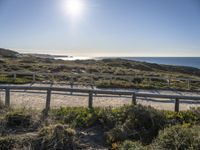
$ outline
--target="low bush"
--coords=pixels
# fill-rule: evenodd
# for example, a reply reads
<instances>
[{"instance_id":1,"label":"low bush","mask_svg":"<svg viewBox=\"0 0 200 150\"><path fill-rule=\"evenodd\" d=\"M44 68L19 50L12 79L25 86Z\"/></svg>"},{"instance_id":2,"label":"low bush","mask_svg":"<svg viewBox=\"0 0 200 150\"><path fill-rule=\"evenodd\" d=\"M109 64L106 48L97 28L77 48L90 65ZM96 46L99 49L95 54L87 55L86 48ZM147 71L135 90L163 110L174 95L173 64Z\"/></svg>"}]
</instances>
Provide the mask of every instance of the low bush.
<instances>
[{"instance_id":1,"label":"low bush","mask_svg":"<svg viewBox=\"0 0 200 150\"><path fill-rule=\"evenodd\" d=\"M52 116L55 116L55 120L56 120L62 123L69 124L75 127L88 127L93 125L97 123L97 116L94 110L89 110L91 109L80 107L81 108L76 107L78 108L61 108L57 110L52 110Z\"/></svg>"},{"instance_id":2,"label":"low bush","mask_svg":"<svg viewBox=\"0 0 200 150\"><path fill-rule=\"evenodd\" d=\"M97 82L96 81L96 86L99 88L134 88L136 87L134 83L122 80L101 80Z\"/></svg>"},{"instance_id":3,"label":"low bush","mask_svg":"<svg viewBox=\"0 0 200 150\"><path fill-rule=\"evenodd\" d=\"M110 143L127 140L127 139L138 140L139 140L144 143L150 143L157 135L159 130L163 128L166 123L166 121L163 113L154 109L150 107L144 107L140 105L138 105L134 106L126 107L126 112L123 114L126 114L125 118L122 120L121 124L117 124L114 128L107 132L106 136L107 138L107 142Z\"/></svg>"},{"instance_id":4,"label":"low bush","mask_svg":"<svg viewBox=\"0 0 200 150\"><path fill-rule=\"evenodd\" d=\"M0 100L0 111L3 109L5 109L5 105L1 99Z\"/></svg>"},{"instance_id":5,"label":"low bush","mask_svg":"<svg viewBox=\"0 0 200 150\"><path fill-rule=\"evenodd\" d=\"M31 147L32 141L34 137L35 136L30 135L32 136L20 135L21 136L12 135L14 136L10 136L0 137L0 150L32 150Z\"/></svg>"},{"instance_id":6,"label":"low bush","mask_svg":"<svg viewBox=\"0 0 200 150\"><path fill-rule=\"evenodd\" d=\"M125 141L122 143L118 149L119 150L147 150L147 148L142 145L142 144L138 142L128 141L129 140Z\"/></svg>"},{"instance_id":7,"label":"low bush","mask_svg":"<svg viewBox=\"0 0 200 150\"><path fill-rule=\"evenodd\" d=\"M164 128L164 127L167 122L166 118L163 112L154 109L150 107L146 107L139 105L131 106L124 106L120 108L101 108L103 109L97 108L91 110L87 108L61 108L57 110L52 110L52 115L50 116L55 116L55 120L58 122L68 124L75 127L88 127L97 125L101 125L105 129L106 133L106 141L111 144L111 143L123 141L128 139L135 140L139 140L144 143L150 143L157 135L159 130Z\"/></svg>"},{"instance_id":8,"label":"low bush","mask_svg":"<svg viewBox=\"0 0 200 150\"><path fill-rule=\"evenodd\" d=\"M200 126L194 126L189 128L181 125L177 125L170 127L163 129L165 130L160 131L158 136L153 145L153 148L156 149L160 149L181 150L185 150L192 149L197 150L195 149L200 149Z\"/></svg>"},{"instance_id":9,"label":"low bush","mask_svg":"<svg viewBox=\"0 0 200 150\"><path fill-rule=\"evenodd\" d=\"M29 109L27 110L23 109L19 109L15 110L11 108L10 110L3 115L2 116L2 121L3 125L1 125L2 129L3 129L4 127L4 131L2 130L2 132L8 133L9 132L18 132L35 131L41 126L42 122L40 115L37 111Z\"/></svg>"},{"instance_id":10,"label":"low bush","mask_svg":"<svg viewBox=\"0 0 200 150\"><path fill-rule=\"evenodd\" d=\"M198 109L190 109L192 110L178 112L178 113L170 111L164 111L164 112L166 119L167 121L168 119L168 124L186 124L190 125L199 124L200 122L200 109L196 108Z\"/></svg>"},{"instance_id":11,"label":"low bush","mask_svg":"<svg viewBox=\"0 0 200 150\"><path fill-rule=\"evenodd\" d=\"M20 128L18 127L23 128L28 128L31 124L32 120L31 115L27 114L26 114L23 112L10 112L12 113L8 113L6 116L6 126L10 128Z\"/></svg>"},{"instance_id":12,"label":"low bush","mask_svg":"<svg viewBox=\"0 0 200 150\"><path fill-rule=\"evenodd\" d=\"M116 125L121 124L123 123L126 118L126 112L129 107L130 106L124 106L120 108L111 108L111 107L100 109L97 113L98 119L101 125L107 130L114 128Z\"/></svg>"},{"instance_id":13,"label":"low bush","mask_svg":"<svg viewBox=\"0 0 200 150\"><path fill-rule=\"evenodd\" d=\"M0 141L1 147L6 147L11 148L16 146L20 147L20 142L22 147L23 146L31 145L32 149L41 149L41 150L53 148L58 149L73 149L80 145L78 138L92 136L87 131L92 131L97 127L98 130L104 139L101 142L115 149L119 148L121 150L136 149L140 150L147 149L170 149L175 150L184 149L200 149L200 131L199 133L200 125L200 108L192 109L188 111L183 111L178 113L170 111L162 111L140 105L130 105L117 108L108 107L106 108L96 108L90 109L82 107L53 109L49 112L49 116L44 120L37 120L32 112L23 109L17 110L10 109L5 115L0 115L0 135L1 137ZM34 132L36 136L27 142L22 141L27 138L20 139L15 137L11 138L9 135L13 133L17 135L26 133L27 132ZM77 134L75 132L72 128L76 128ZM38 131L39 127L44 127ZM99 127L103 130L99 131Z\"/></svg>"},{"instance_id":14,"label":"low bush","mask_svg":"<svg viewBox=\"0 0 200 150\"><path fill-rule=\"evenodd\" d=\"M66 126L59 124L57 125L55 125L47 127L42 128L40 132L39 133L38 137L33 141L33 145L32 143L34 149L46 150L47 149L55 149L64 150L68 149L72 150L75 149L75 143L74 138L75 134L75 130L72 129L67 126Z\"/></svg>"},{"instance_id":15,"label":"low bush","mask_svg":"<svg viewBox=\"0 0 200 150\"><path fill-rule=\"evenodd\" d=\"M11 84L9 83L16 84L21 84L30 83L33 81L31 79L23 77L17 77L15 81L13 78L14 77L5 76L1 76L0 81L0 83L5 84Z\"/></svg>"},{"instance_id":16,"label":"low bush","mask_svg":"<svg viewBox=\"0 0 200 150\"><path fill-rule=\"evenodd\" d=\"M15 145L16 141L17 140L11 137L0 137L0 149L3 150L11 150Z\"/></svg>"}]
</instances>

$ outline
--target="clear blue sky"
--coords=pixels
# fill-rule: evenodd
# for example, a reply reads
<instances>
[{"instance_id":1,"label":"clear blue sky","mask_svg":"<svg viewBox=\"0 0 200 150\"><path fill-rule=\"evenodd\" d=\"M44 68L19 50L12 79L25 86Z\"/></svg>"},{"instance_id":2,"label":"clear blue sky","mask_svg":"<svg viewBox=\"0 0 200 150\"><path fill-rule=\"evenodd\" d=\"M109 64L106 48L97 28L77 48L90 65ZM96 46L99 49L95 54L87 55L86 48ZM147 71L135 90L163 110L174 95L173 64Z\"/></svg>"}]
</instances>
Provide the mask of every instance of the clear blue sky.
<instances>
[{"instance_id":1,"label":"clear blue sky","mask_svg":"<svg viewBox=\"0 0 200 150\"><path fill-rule=\"evenodd\" d=\"M18 50L21 52L42 53L60 54L84 56L170 56L200 56L200 0L82 0L84 5L84 10L77 16L73 18L67 11L63 11L64 0L0 0L0 47Z\"/></svg>"}]
</instances>

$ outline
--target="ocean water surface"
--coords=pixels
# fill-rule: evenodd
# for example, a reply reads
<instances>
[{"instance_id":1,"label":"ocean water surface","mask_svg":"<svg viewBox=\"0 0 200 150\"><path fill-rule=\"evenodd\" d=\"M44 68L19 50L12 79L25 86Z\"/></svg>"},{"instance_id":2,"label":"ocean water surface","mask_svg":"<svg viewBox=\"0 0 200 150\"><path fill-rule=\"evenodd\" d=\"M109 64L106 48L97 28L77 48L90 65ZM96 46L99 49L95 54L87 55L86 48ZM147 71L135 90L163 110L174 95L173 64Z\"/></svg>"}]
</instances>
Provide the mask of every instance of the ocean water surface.
<instances>
[{"instance_id":1,"label":"ocean water surface","mask_svg":"<svg viewBox=\"0 0 200 150\"><path fill-rule=\"evenodd\" d=\"M186 66L198 68L200 69L200 57L126 57L123 59L131 60L140 61L153 63L162 64L170 65L181 66Z\"/></svg>"},{"instance_id":2,"label":"ocean water surface","mask_svg":"<svg viewBox=\"0 0 200 150\"><path fill-rule=\"evenodd\" d=\"M200 57L58 57L60 58L55 58L55 59L72 60L82 60L93 59L97 59L114 58L119 58L128 60L137 61L153 63L162 64L178 66L185 66L199 68L200 70Z\"/></svg>"}]
</instances>

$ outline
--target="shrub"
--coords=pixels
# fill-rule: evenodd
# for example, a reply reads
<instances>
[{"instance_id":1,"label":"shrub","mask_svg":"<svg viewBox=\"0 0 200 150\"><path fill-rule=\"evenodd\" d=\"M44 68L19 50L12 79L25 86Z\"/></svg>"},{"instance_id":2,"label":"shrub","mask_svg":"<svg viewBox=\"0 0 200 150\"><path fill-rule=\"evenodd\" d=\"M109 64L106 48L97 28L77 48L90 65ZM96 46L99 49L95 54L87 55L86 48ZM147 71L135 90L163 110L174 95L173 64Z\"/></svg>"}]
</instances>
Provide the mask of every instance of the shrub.
<instances>
[{"instance_id":1,"label":"shrub","mask_svg":"<svg viewBox=\"0 0 200 150\"><path fill-rule=\"evenodd\" d=\"M110 108L112 107L102 109L98 108L91 110L87 108L61 108L58 110L52 110L52 116L56 116L56 120L59 122L69 124L75 127L88 127L96 125L101 125L107 130L106 134L106 142L110 143L123 141L127 139L141 140L142 142L147 143L151 142L153 138L157 136L159 129L163 128L166 122L164 114L160 111L154 109L150 107L146 107L139 105L134 106L126 106L119 108Z\"/></svg>"},{"instance_id":2,"label":"shrub","mask_svg":"<svg viewBox=\"0 0 200 150\"><path fill-rule=\"evenodd\" d=\"M155 141L153 145L154 149L164 149L179 150L196 149L200 149L200 126L194 126L191 128L184 127L180 125L176 125L171 127L165 128L162 132L161 130L158 137Z\"/></svg>"},{"instance_id":3,"label":"shrub","mask_svg":"<svg viewBox=\"0 0 200 150\"><path fill-rule=\"evenodd\" d=\"M6 117L6 123L7 127L14 128L20 128L18 127L23 128L27 128L31 125L32 119L30 115L28 114L23 113L25 112L11 112L7 114Z\"/></svg>"},{"instance_id":4,"label":"shrub","mask_svg":"<svg viewBox=\"0 0 200 150\"><path fill-rule=\"evenodd\" d=\"M23 135L17 136L13 135L11 136L0 137L0 150L26 150L31 149L31 145L32 139L35 137L31 135Z\"/></svg>"},{"instance_id":5,"label":"shrub","mask_svg":"<svg viewBox=\"0 0 200 150\"><path fill-rule=\"evenodd\" d=\"M100 109L98 112L98 119L102 126L106 129L110 129L114 128L117 124L121 124L121 122L123 122L126 117L126 115L125 110L126 106L119 108L111 108L111 107Z\"/></svg>"},{"instance_id":6,"label":"shrub","mask_svg":"<svg viewBox=\"0 0 200 150\"><path fill-rule=\"evenodd\" d=\"M137 106L131 106L126 108L126 113L125 111L126 117L121 124L119 124L112 129L106 134L108 144L109 143L111 143L119 141L123 141L127 139L141 140L141 142L146 143L150 143L157 135L159 130L163 128L166 122L165 118L162 112L156 110L150 107L144 107L140 105L135 105Z\"/></svg>"},{"instance_id":7,"label":"shrub","mask_svg":"<svg viewBox=\"0 0 200 150\"><path fill-rule=\"evenodd\" d=\"M124 141L124 140L128 139L128 136L126 130L125 132L122 126L118 126L114 128L107 132L106 131L105 137L106 135L106 142L110 144L116 142Z\"/></svg>"},{"instance_id":8,"label":"shrub","mask_svg":"<svg viewBox=\"0 0 200 150\"><path fill-rule=\"evenodd\" d=\"M119 150L146 150L148 149L144 147L141 143L138 142L128 141L129 140L125 141L120 145Z\"/></svg>"},{"instance_id":9,"label":"shrub","mask_svg":"<svg viewBox=\"0 0 200 150\"><path fill-rule=\"evenodd\" d=\"M101 80L96 83L96 86L99 88L134 88L135 86L135 84L134 83L122 80L117 80L111 79L113 80Z\"/></svg>"},{"instance_id":10,"label":"shrub","mask_svg":"<svg viewBox=\"0 0 200 150\"><path fill-rule=\"evenodd\" d=\"M94 110L89 110L91 109L80 107L81 108L76 107L78 108L61 108L57 110L52 110L52 115L56 117L56 121L57 120L63 123L69 124L75 127L88 127L93 125L97 123L97 116Z\"/></svg>"},{"instance_id":11,"label":"shrub","mask_svg":"<svg viewBox=\"0 0 200 150\"><path fill-rule=\"evenodd\" d=\"M3 150L9 150L13 148L15 143L16 143L16 140L14 138L10 137L0 137L0 149Z\"/></svg>"},{"instance_id":12,"label":"shrub","mask_svg":"<svg viewBox=\"0 0 200 150\"><path fill-rule=\"evenodd\" d=\"M191 110L178 112L178 113L170 111L166 111L164 112L165 114L166 119L167 119L169 124L178 124L176 123L183 124L189 124L191 125L199 123L200 119L200 111L197 109L193 109Z\"/></svg>"},{"instance_id":13,"label":"shrub","mask_svg":"<svg viewBox=\"0 0 200 150\"><path fill-rule=\"evenodd\" d=\"M44 150L49 149L57 149L61 150L70 149L75 149L75 141L74 143L75 130L72 129L67 126L65 126L60 124L52 126L46 127L45 127L39 132L39 136L37 138L33 143L33 148L36 149Z\"/></svg>"},{"instance_id":14,"label":"shrub","mask_svg":"<svg viewBox=\"0 0 200 150\"><path fill-rule=\"evenodd\" d=\"M1 99L0 100L0 110L5 108L5 106Z\"/></svg>"}]
</instances>

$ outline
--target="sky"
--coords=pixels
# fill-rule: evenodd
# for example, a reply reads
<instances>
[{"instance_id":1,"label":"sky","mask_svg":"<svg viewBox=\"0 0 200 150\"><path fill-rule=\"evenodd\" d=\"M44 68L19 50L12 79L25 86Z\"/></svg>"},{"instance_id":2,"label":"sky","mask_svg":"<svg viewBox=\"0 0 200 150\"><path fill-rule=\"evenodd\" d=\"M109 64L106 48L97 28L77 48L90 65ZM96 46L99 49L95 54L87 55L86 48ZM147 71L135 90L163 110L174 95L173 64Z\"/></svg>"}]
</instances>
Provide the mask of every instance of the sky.
<instances>
[{"instance_id":1,"label":"sky","mask_svg":"<svg viewBox=\"0 0 200 150\"><path fill-rule=\"evenodd\" d=\"M163 56L167 57L172 56L200 56L200 0L0 0L0 47L12 49L25 53L38 53L66 55L81 56L109 56L138 57L136 56L149 57L153 56L156 57ZM76 1L75 3L71 1Z\"/></svg>"}]
</instances>

